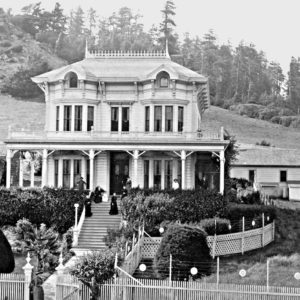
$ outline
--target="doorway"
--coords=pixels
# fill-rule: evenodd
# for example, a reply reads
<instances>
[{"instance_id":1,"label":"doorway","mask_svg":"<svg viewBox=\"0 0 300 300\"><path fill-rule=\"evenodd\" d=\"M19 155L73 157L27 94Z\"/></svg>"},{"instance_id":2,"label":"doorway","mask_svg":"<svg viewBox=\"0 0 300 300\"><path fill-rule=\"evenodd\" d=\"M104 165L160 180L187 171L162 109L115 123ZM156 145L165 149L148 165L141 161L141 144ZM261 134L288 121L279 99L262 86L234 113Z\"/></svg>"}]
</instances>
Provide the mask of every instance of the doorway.
<instances>
[{"instance_id":1,"label":"doorway","mask_svg":"<svg viewBox=\"0 0 300 300\"><path fill-rule=\"evenodd\" d=\"M126 181L126 180L129 176L129 157L127 153L121 152L111 152L110 159L110 193L112 194L114 193L121 194L123 185L125 185Z\"/></svg>"}]
</instances>

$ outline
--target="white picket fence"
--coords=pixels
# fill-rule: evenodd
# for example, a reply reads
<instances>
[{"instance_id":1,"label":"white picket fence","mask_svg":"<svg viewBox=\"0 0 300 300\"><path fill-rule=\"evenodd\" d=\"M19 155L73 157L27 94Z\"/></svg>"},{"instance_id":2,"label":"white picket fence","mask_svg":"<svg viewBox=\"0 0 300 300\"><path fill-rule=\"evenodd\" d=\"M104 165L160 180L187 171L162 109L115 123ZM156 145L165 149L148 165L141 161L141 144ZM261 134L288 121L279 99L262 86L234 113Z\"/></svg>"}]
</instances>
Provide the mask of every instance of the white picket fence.
<instances>
[{"instance_id":1,"label":"white picket fence","mask_svg":"<svg viewBox=\"0 0 300 300\"><path fill-rule=\"evenodd\" d=\"M25 282L25 274L0 274L0 299L3 300L23 300L24 298Z\"/></svg>"},{"instance_id":2,"label":"white picket fence","mask_svg":"<svg viewBox=\"0 0 300 300\"><path fill-rule=\"evenodd\" d=\"M223 284L209 283L205 283L194 281L176 281L144 279L139 279L138 282L128 278L119 278L110 280L107 284L102 285L100 299L103 300L151 300L155 299L166 300L200 300L198 299L212 300L293 300L300 299L300 288L288 287L279 287L252 285ZM88 288L77 281L78 292L76 293L76 297L57 298L56 300L90 300L90 293ZM72 280L71 287L74 287L74 280ZM62 289L62 285L57 289Z\"/></svg>"}]
</instances>

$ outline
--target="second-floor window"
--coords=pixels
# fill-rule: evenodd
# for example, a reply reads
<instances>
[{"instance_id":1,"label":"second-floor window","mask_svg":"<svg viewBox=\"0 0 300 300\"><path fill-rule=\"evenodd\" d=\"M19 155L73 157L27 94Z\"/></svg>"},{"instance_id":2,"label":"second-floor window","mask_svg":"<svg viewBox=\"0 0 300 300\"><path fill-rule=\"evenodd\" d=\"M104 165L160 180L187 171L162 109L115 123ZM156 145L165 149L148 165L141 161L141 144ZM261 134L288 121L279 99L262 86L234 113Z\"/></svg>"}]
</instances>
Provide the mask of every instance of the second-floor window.
<instances>
[{"instance_id":1,"label":"second-floor window","mask_svg":"<svg viewBox=\"0 0 300 300\"><path fill-rule=\"evenodd\" d=\"M72 110L72 106L68 105L66 106L64 106L64 131L71 131L71 120Z\"/></svg>"},{"instance_id":2,"label":"second-floor window","mask_svg":"<svg viewBox=\"0 0 300 300\"><path fill-rule=\"evenodd\" d=\"M56 131L59 131L59 125L60 111L60 107L58 106L56 106Z\"/></svg>"},{"instance_id":3,"label":"second-floor window","mask_svg":"<svg viewBox=\"0 0 300 300\"><path fill-rule=\"evenodd\" d=\"M72 88L77 88L78 86L78 78L76 74L74 72L70 72L69 77L69 87Z\"/></svg>"},{"instance_id":4,"label":"second-floor window","mask_svg":"<svg viewBox=\"0 0 300 300\"><path fill-rule=\"evenodd\" d=\"M178 107L178 132L182 132L183 130L184 114L184 108L182 107Z\"/></svg>"},{"instance_id":5,"label":"second-floor window","mask_svg":"<svg viewBox=\"0 0 300 300\"><path fill-rule=\"evenodd\" d=\"M111 131L118 131L119 117L119 108L117 107L112 107L111 110Z\"/></svg>"},{"instance_id":6,"label":"second-floor window","mask_svg":"<svg viewBox=\"0 0 300 300\"><path fill-rule=\"evenodd\" d=\"M171 106L166 106L165 109L165 131L168 132L172 132L173 130L173 107Z\"/></svg>"},{"instance_id":7,"label":"second-floor window","mask_svg":"<svg viewBox=\"0 0 300 300\"><path fill-rule=\"evenodd\" d=\"M82 106L75 106L75 110L74 129L76 131L82 131Z\"/></svg>"},{"instance_id":8,"label":"second-floor window","mask_svg":"<svg viewBox=\"0 0 300 300\"><path fill-rule=\"evenodd\" d=\"M92 106L88 106L87 124L87 131L91 131L93 126L94 126L94 107Z\"/></svg>"},{"instance_id":9,"label":"second-floor window","mask_svg":"<svg viewBox=\"0 0 300 300\"><path fill-rule=\"evenodd\" d=\"M122 107L122 131L126 131L125 132L129 131L129 107Z\"/></svg>"},{"instance_id":10,"label":"second-floor window","mask_svg":"<svg viewBox=\"0 0 300 300\"><path fill-rule=\"evenodd\" d=\"M145 131L148 132L150 131L150 107L148 106L146 107L145 108Z\"/></svg>"},{"instance_id":11,"label":"second-floor window","mask_svg":"<svg viewBox=\"0 0 300 300\"><path fill-rule=\"evenodd\" d=\"M154 131L158 131L156 132L162 131L162 106L155 106L154 109Z\"/></svg>"}]
</instances>

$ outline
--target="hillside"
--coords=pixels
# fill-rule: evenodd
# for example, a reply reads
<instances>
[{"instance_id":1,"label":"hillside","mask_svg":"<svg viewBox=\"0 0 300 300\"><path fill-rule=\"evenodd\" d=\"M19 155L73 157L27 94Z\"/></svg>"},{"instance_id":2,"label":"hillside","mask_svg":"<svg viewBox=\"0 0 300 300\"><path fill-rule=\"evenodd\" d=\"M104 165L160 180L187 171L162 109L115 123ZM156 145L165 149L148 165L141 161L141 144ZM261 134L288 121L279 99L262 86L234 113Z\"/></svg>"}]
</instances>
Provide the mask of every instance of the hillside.
<instances>
[{"instance_id":1,"label":"hillside","mask_svg":"<svg viewBox=\"0 0 300 300\"><path fill-rule=\"evenodd\" d=\"M254 144L263 140L268 142L277 147L292 149L300 149L300 129L288 128L275 124L238 115L238 114L221 108L212 106L204 114L204 120L202 124L202 129L213 130L219 130L222 125L232 135L234 135L239 143L248 144ZM0 98L0 153L5 154L3 140L7 138L8 126L23 128L35 128L39 131L44 125L44 118L40 118L45 115L45 102L40 102L26 101L2 95Z\"/></svg>"},{"instance_id":2,"label":"hillside","mask_svg":"<svg viewBox=\"0 0 300 300\"><path fill-rule=\"evenodd\" d=\"M43 60L48 64L49 68L54 69L66 64L66 62L55 55L53 53L49 47L33 39L30 34L23 32L22 30L11 23L6 15L0 13L0 91L6 81L14 75L21 66L26 68L35 62Z\"/></svg>"}]
</instances>

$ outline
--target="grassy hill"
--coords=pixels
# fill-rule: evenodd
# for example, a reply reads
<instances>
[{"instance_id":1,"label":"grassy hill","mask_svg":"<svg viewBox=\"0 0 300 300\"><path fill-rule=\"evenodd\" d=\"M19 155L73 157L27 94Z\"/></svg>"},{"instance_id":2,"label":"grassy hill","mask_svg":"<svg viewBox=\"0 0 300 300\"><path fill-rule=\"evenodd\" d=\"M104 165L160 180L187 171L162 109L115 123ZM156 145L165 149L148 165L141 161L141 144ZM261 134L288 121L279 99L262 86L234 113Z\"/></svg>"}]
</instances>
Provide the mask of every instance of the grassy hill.
<instances>
[{"instance_id":1,"label":"grassy hill","mask_svg":"<svg viewBox=\"0 0 300 300\"><path fill-rule=\"evenodd\" d=\"M204 114L204 119L202 125L202 129L213 130L219 130L222 125L232 135L234 135L239 143L252 144L265 140L276 147L294 149L300 149L300 130L298 129L284 127L279 125L238 115L238 114L221 108L212 106ZM4 146L3 142L7 135L9 125L24 128L28 127L33 128L40 129L44 127L45 103L37 101L27 101L6 96L0 94L0 153L4 154Z\"/></svg>"}]
</instances>

